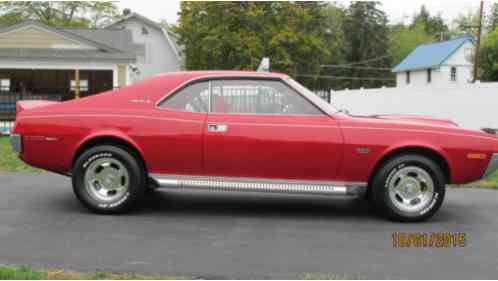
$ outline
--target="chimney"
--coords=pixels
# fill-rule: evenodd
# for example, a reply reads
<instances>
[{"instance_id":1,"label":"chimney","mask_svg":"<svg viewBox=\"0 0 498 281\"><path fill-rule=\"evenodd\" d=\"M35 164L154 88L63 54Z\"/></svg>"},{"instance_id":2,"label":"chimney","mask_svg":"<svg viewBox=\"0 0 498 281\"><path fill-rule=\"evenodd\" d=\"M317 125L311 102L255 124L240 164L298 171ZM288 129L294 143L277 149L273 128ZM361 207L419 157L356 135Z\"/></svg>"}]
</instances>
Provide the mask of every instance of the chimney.
<instances>
[{"instance_id":1,"label":"chimney","mask_svg":"<svg viewBox=\"0 0 498 281\"><path fill-rule=\"evenodd\" d=\"M126 7L123 11L123 16L127 16L131 14L131 9L127 8Z\"/></svg>"}]
</instances>

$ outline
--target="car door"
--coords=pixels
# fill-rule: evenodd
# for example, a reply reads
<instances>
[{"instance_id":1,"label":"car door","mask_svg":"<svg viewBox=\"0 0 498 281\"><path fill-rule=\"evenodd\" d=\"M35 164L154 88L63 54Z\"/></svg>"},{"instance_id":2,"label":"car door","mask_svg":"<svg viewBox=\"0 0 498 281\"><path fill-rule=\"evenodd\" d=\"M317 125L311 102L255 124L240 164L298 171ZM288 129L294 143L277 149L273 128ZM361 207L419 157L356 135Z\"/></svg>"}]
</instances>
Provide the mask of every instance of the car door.
<instances>
[{"instance_id":1,"label":"car door","mask_svg":"<svg viewBox=\"0 0 498 281\"><path fill-rule=\"evenodd\" d=\"M147 146L153 149L150 153L148 162L149 168L152 173L160 174L185 175L200 175L204 172L203 161L203 142L204 126L206 119L208 107L209 93L209 82L199 81L186 85L168 97L158 105L155 112L155 116L158 120L155 124L154 134L147 137Z\"/></svg>"},{"instance_id":2,"label":"car door","mask_svg":"<svg viewBox=\"0 0 498 281\"><path fill-rule=\"evenodd\" d=\"M210 109L205 127L204 163L206 174L214 176L278 179L315 180L337 180L342 153L342 134L335 120L323 112L300 94L280 79L252 79L235 79L211 80L211 90Z\"/></svg>"}]
</instances>

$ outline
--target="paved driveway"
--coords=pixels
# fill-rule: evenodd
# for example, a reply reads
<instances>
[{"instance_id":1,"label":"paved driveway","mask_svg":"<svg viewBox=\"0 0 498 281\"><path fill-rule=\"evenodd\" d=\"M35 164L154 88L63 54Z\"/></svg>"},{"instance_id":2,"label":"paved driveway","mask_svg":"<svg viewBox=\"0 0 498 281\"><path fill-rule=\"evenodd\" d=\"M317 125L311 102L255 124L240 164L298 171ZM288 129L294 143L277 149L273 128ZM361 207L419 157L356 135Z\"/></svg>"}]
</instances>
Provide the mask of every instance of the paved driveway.
<instances>
[{"instance_id":1,"label":"paved driveway","mask_svg":"<svg viewBox=\"0 0 498 281\"><path fill-rule=\"evenodd\" d=\"M430 222L416 224L403 224L388 222L378 218L362 202L302 196L241 194L221 194L196 192L160 191L145 202L141 210L128 215L114 216L101 216L90 214L73 198L69 180L59 176L48 174L0 174L0 263L62 268L83 271L105 271L173 274L207 278L297 278L308 272L374 278L391 278L412 279L439 278L443 279L494 278L498 277L498 192L487 190L450 190L442 209ZM394 231L415 232L466 232L468 244L465 248L437 249L393 249L391 235Z\"/></svg>"}]
</instances>

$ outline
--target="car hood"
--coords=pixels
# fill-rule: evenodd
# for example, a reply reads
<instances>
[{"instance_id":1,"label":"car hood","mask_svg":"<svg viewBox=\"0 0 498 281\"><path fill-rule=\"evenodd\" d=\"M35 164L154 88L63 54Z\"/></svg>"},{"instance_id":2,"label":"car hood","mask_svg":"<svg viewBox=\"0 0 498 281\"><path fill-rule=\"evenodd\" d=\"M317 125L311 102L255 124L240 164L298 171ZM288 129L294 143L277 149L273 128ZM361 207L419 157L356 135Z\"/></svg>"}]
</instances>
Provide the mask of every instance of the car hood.
<instances>
[{"instance_id":1,"label":"car hood","mask_svg":"<svg viewBox=\"0 0 498 281\"><path fill-rule=\"evenodd\" d=\"M372 115L370 116L353 116L355 117L368 118L380 120L386 120L403 122L422 125L442 126L449 127L458 127L458 125L453 121L449 119L429 117L430 116L414 115Z\"/></svg>"}]
</instances>

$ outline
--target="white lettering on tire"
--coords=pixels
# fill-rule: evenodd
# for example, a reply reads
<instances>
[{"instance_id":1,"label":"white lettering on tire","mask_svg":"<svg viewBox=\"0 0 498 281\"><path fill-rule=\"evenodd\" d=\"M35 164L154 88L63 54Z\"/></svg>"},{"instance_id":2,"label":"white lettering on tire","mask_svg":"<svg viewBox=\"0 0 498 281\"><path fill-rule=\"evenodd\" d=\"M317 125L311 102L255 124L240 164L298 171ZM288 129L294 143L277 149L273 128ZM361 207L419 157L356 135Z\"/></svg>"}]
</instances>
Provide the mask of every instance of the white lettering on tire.
<instances>
[{"instance_id":1,"label":"white lettering on tire","mask_svg":"<svg viewBox=\"0 0 498 281\"><path fill-rule=\"evenodd\" d=\"M106 153L100 153L93 155L86 160L82 166L85 170L89 164L95 160L99 158L106 157L113 157L112 154L113 153L104 152Z\"/></svg>"}]
</instances>

